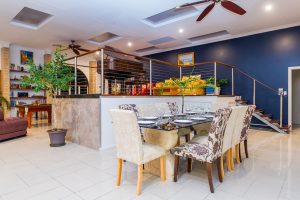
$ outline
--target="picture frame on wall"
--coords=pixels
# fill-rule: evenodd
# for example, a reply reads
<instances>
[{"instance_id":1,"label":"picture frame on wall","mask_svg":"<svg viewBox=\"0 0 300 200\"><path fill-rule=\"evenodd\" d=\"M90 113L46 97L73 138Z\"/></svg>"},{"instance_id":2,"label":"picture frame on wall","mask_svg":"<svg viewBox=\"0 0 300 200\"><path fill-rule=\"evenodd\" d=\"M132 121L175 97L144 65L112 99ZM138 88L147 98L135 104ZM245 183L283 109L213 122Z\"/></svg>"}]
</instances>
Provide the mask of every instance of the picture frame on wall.
<instances>
[{"instance_id":1,"label":"picture frame on wall","mask_svg":"<svg viewBox=\"0 0 300 200\"><path fill-rule=\"evenodd\" d=\"M23 65L28 64L30 60L33 60L33 52L29 51L21 50L20 54L21 56L20 55L21 59L21 65Z\"/></svg>"},{"instance_id":2,"label":"picture frame on wall","mask_svg":"<svg viewBox=\"0 0 300 200\"><path fill-rule=\"evenodd\" d=\"M178 66L193 66L194 64L194 52L190 52L186 53L178 54Z\"/></svg>"}]
</instances>

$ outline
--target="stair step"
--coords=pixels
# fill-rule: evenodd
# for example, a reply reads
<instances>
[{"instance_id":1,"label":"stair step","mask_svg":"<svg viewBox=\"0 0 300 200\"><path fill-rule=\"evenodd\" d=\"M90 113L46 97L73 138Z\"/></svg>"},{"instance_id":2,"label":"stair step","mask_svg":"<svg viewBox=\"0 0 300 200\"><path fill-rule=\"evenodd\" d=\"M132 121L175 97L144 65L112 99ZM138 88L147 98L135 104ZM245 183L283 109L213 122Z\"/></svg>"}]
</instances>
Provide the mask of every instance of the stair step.
<instances>
[{"instance_id":1,"label":"stair step","mask_svg":"<svg viewBox=\"0 0 300 200\"><path fill-rule=\"evenodd\" d=\"M271 114L263 114L262 117L265 118L270 118L271 120L272 116Z\"/></svg>"},{"instance_id":2,"label":"stair step","mask_svg":"<svg viewBox=\"0 0 300 200\"><path fill-rule=\"evenodd\" d=\"M264 110L262 109L258 109L258 108L254 111L257 113L263 113Z\"/></svg>"},{"instance_id":3,"label":"stair step","mask_svg":"<svg viewBox=\"0 0 300 200\"><path fill-rule=\"evenodd\" d=\"M273 124L279 124L280 122L280 121L276 119L272 119L270 122Z\"/></svg>"}]
</instances>

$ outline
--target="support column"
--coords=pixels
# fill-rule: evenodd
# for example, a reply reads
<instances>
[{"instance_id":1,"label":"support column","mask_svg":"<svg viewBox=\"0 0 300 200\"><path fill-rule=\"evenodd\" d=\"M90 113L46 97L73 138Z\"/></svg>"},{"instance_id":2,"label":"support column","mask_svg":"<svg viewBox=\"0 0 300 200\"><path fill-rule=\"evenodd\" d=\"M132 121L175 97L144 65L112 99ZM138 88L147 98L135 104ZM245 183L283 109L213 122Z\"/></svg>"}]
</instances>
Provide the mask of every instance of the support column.
<instances>
[{"instance_id":1,"label":"support column","mask_svg":"<svg viewBox=\"0 0 300 200\"><path fill-rule=\"evenodd\" d=\"M89 64L89 92L87 93L91 94L95 94L96 92L96 86L97 70L97 62L95 61L90 61Z\"/></svg>"},{"instance_id":2,"label":"support column","mask_svg":"<svg viewBox=\"0 0 300 200\"><path fill-rule=\"evenodd\" d=\"M8 47L4 47L2 48L1 49L1 75L0 90L2 94L3 97L10 101L10 68L9 70L10 62L10 54L9 49ZM10 111L5 108L4 111L5 118L10 116Z\"/></svg>"},{"instance_id":3,"label":"support column","mask_svg":"<svg viewBox=\"0 0 300 200\"><path fill-rule=\"evenodd\" d=\"M52 56L51 54L44 54L44 64L49 64L51 60ZM48 104L52 104L52 98L49 93L50 92L46 91L46 96L45 94L46 98L46 103Z\"/></svg>"}]
</instances>

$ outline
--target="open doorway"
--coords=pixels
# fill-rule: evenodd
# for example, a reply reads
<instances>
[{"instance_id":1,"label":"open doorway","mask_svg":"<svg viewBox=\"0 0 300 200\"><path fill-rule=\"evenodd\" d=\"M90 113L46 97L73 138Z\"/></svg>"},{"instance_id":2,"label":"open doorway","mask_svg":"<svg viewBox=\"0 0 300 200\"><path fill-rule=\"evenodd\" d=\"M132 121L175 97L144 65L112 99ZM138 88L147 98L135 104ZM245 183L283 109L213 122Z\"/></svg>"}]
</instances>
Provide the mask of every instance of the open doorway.
<instances>
[{"instance_id":1,"label":"open doorway","mask_svg":"<svg viewBox=\"0 0 300 200\"><path fill-rule=\"evenodd\" d=\"M300 127L300 83L300 67L290 67L289 70L289 125L292 125L293 128Z\"/></svg>"}]
</instances>

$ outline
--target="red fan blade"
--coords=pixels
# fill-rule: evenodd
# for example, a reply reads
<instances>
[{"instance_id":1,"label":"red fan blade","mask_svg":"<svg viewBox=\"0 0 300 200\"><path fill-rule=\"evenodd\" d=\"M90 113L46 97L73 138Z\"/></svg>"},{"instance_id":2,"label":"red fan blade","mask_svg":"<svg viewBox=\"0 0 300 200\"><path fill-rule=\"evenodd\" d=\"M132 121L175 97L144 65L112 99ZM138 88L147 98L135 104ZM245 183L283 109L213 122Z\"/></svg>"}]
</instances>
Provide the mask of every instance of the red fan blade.
<instances>
[{"instance_id":1,"label":"red fan blade","mask_svg":"<svg viewBox=\"0 0 300 200\"><path fill-rule=\"evenodd\" d=\"M77 48L77 50L87 52L91 51L86 49L81 48Z\"/></svg>"},{"instance_id":2,"label":"red fan blade","mask_svg":"<svg viewBox=\"0 0 300 200\"><path fill-rule=\"evenodd\" d=\"M199 17L198 16L197 21L200 21L204 19L211 11L214 7L215 5L215 3L210 4L208 7L206 7Z\"/></svg>"},{"instance_id":3,"label":"red fan blade","mask_svg":"<svg viewBox=\"0 0 300 200\"><path fill-rule=\"evenodd\" d=\"M72 48L74 49L72 49L73 51L76 55L80 55L80 52L76 49Z\"/></svg>"},{"instance_id":4,"label":"red fan blade","mask_svg":"<svg viewBox=\"0 0 300 200\"><path fill-rule=\"evenodd\" d=\"M236 4L230 1L225 0L221 2L221 5L226 9L232 12L240 15L243 15L247 12L245 10Z\"/></svg>"}]
</instances>

